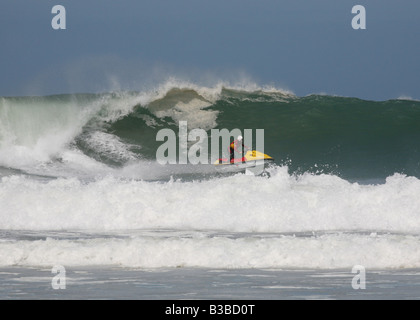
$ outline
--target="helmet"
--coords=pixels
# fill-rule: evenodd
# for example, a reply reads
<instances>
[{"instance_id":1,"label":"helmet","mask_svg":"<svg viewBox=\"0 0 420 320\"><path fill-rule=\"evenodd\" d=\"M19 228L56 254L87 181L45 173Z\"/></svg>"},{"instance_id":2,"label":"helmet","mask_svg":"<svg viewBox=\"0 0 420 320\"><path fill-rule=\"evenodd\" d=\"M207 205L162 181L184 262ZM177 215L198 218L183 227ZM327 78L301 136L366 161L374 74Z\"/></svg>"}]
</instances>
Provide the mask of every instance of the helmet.
<instances>
[{"instance_id":1,"label":"helmet","mask_svg":"<svg viewBox=\"0 0 420 320\"><path fill-rule=\"evenodd\" d=\"M242 135L238 136L237 140L240 141L242 141L243 137L241 136Z\"/></svg>"}]
</instances>

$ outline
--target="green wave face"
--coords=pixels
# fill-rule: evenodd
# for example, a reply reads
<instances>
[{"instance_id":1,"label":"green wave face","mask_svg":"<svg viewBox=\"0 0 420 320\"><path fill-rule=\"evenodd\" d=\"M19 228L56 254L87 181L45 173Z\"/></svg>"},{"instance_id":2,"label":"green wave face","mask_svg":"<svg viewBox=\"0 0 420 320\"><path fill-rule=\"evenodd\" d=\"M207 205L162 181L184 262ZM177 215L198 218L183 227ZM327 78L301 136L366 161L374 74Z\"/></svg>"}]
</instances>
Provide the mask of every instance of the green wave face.
<instances>
[{"instance_id":1,"label":"green wave face","mask_svg":"<svg viewBox=\"0 0 420 320\"><path fill-rule=\"evenodd\" d=\"M278 91L219 89L213 89L192 86L188 87L174 87L158 92L131 92L67 95L40 97L16 97L0 98L0 167L19 169L23 162L25 166L58 161L66 150L75 150L90 159L110 167L121 167L140 160L155 161L157 148L163 143L155 140L159 129L169 128L177 132L179 121L188 121L188 129L203 128L211 137L211 129L264 129L264 152L275 158L275 162L280 165L287 164L291 173L332 173L350 180L369 179L383 179L395 173L400 173L420 177L420 102L408 100L368 101L352 98L318 95L299 97Z\"/></svg>"},{"instance_id":2,"label":"green wave face","mask_svg":"<svg viewBox=\"0 0 420 320\"><path fill-rule=\"evenodd\" d=\"M265 150L279 162L286 161L293 172L315 172L334 173L347 178L384 178L396 172L419 176L420 172L419 144L420 140L420 102L396 100L382 102L364 101L358 99L315 95L301 98L293 98L286 101L245 101L235 100L231 108L224 102L219 102L216 108L224 113L218 119L218 125L222 127L241 126L245 128L263 128L265 133Z\"/></svg>"}]
</instances>

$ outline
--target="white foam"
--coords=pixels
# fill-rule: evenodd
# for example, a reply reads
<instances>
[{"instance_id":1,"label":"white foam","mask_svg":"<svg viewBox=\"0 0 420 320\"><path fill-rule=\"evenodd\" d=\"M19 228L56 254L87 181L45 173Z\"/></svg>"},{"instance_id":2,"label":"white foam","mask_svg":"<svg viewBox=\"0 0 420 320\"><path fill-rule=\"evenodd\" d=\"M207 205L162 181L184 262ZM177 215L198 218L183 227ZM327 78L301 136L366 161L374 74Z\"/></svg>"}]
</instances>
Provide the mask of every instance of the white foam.
<instances>
[{"instance_id":1,"label":"white foam","mask_svg":"<svg viewBox=\"0 0 420 320\"><path fill-rule=\"evenodd\" d=\"M11 243L0 243L0 266L20 265L41 266L62 265L66 266L83 265L114 265L128 267L155 268L168 267L244 268L342 268L350 269L355 265L361 265L367 268L420 268L419 237L395 235L386 235L374 237L354 234L333 234L316 237L297 238L292 236L231 238L222 236L202 236L179 237L156 236L152 237L136 236L122 239L110 238L67 240L50 239L33 241L18 241Z\"/></svg>"},{"instance_id":2,"label":"white foam","mask_svg":"<svg viewBox=\"0 0 420 320\"><path fill-rule=\"evenodd\" d=\"M3 101L0 111L0 126L2 129L2 138L0 141L0 165L14 167L18 167L35 163L48 161L52 155L60 151L80 132L85 120L85 115L82 109L78 106L72 103L63 104L58 106L54 103L44 104L40 102L32 102L24 104L19 102L11 103L7 101Z\"/></svg>"},{"instance_id":3,"label":"white foam","mask_svg":"<svg viewBox=\"0 0 420 320\"><path fill-rule=\"evenodd\" d=\"M420 100L412 98L411 96L403 95L400 96L396 99L399 100L405 100L419 102Z\"/></svg>"},{"instance_id":4,"label":"white foam","mask_svg":"<svg viewBox=\"0 0 420 320\"><path fill-rule=\"evenodd\" d=\"M28 98L16 101L3 99L0 108L0 165L8 167L23 169L29 172L37 172L37 168L41 167L53 159L64 157L74 149L71 145L76 137L82 132L84 126L90 121L96 121L99 127L104 122L113 122L130 113L136 104L140 103L143 98L129 93L104 94L91 102L76 101L76 98L67 102L47 97L44 99L32 100ZM124 146L122 142L112 135L97 131L93 128L87 142L100 143L94 146L105 152L110 152L124 158L135 159L134 155L129 152L129 146ZM92 122L91 127L96 125Z\"/></svg>"},{"instance_id":5,"label":"white foam","mask_svg":"<svg viewBox=\"0 0 420 320\"><path fill-rule=\"evenodd\" d=\"M125 180L109 177L85 184L76 178L62 178L45 183L20 176L3 177L0 186L0 229L29 229L34 230L57 229L96 229L101 230L159 228L200 230L205 229L250 232L297 232L311 230L365 230L401 232L420 232L420 181L416 178L397 175L388 178L384 185L362 185L350 183L335 176L306 174L297 178L289 175L286 167L275 167L270 179L239 174L235 176L205 181L184 182L170 181L166 183Z\"/></svg>"},{"instance_id":6,"label":"white foam","mask_svg":"<svg viewBox=\"0 0 420 320\"><path fill-rule=\"evenodd\" d=\"M129 148L140 148L140 146L136 146L129 144L123 143L117 136L107 133L98 131L94 131L84 136L84 142L91 148L95 150L98 154L118 160L123 160L128 161L137 159L136 155Z\"/></svg>"},{"instance_id":7,"label":"white foam","mask_svg":"<svg viewBox=\"0 0 420 320\"><path fill-rule=\"evenodd\" d=\"M227 268L272 268L293 267L316 268L347 268L357 264L370 268L420 268L420 197L420 180L397 174L388 178L383 185L362 185L350 183L335 176L306 174L298 177L290 176L286 167L273 167L270 179L239 174L234 176L203 181L182 182L178 181L160 182L137 181L108 177L86 183L76 178L62 178L48 181L36 180L21 176L2 177L0 185L0 230L28 230L32 234L47 235L47 240L23 240L14 237L0 243L0 265L102 265L106 264L145 268L181 266ZM71 239L66 236L66 230L76 230ZM83 232L90 236L77 236Z\"/></svg>"}]
</instances>

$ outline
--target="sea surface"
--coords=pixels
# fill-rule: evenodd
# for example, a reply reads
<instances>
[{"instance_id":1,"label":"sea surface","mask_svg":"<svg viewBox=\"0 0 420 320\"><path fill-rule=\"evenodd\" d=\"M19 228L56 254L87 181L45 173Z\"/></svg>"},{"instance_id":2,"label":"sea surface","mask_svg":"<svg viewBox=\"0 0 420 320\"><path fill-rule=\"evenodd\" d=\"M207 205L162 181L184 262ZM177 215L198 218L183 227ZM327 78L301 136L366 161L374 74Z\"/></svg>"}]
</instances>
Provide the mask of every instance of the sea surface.
<instances>
[{"instance_id":1,"label":"sea surface","mask_svg":"<svg viewBox=\"0 0 420 320\"><path fill-rule=\"evenodd\" d=\"M406 99L379 101L316 94L301 97L279 89L254 85L238 87L221 84L210 87L170 79L156 88L140 91L44 96L0 97L0 299L97 299L419 299L420 280L420 102ZM155 139L160 129L170 129L180 138L179 121L188 121L188 130L203 129L211 142L213 129L264 130L264 152L275 159L259 177L238 172L220 172L213 167L210 151L208 164L161 165L156 158L156 152L163 142ZM57 266L66 269L66 290L52 288L52 282L57 273L51 272ZM354 289L353 278L362 275L351 271L356 265L365 269L365 289ZM219 153L224 156L228 151L221 147ZM188 148L197 141L189 141Z\"/></svg>"}]
</instances>

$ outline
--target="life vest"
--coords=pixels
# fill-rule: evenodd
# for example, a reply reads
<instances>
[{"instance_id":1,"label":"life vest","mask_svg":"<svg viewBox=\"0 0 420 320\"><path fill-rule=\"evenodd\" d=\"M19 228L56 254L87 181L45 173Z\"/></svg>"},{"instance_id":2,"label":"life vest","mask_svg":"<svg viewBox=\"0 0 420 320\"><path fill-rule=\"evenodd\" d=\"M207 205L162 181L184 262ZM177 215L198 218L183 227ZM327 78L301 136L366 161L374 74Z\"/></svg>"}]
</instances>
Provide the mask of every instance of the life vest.
<instances>
[{"instance_id":1,"label":"life vest","mask_svg":"<svg viewBox=\"0 0 420 320\"><path fill-rule=\"evenodd\" d=\"M229 150L231 151L235 150L235 151L239 152L238 147L240 144L241 143L237 140L234 140L230 145L230 146ZM243 149L242 151L244 151Z\"/></svg>"}]
</instances>

